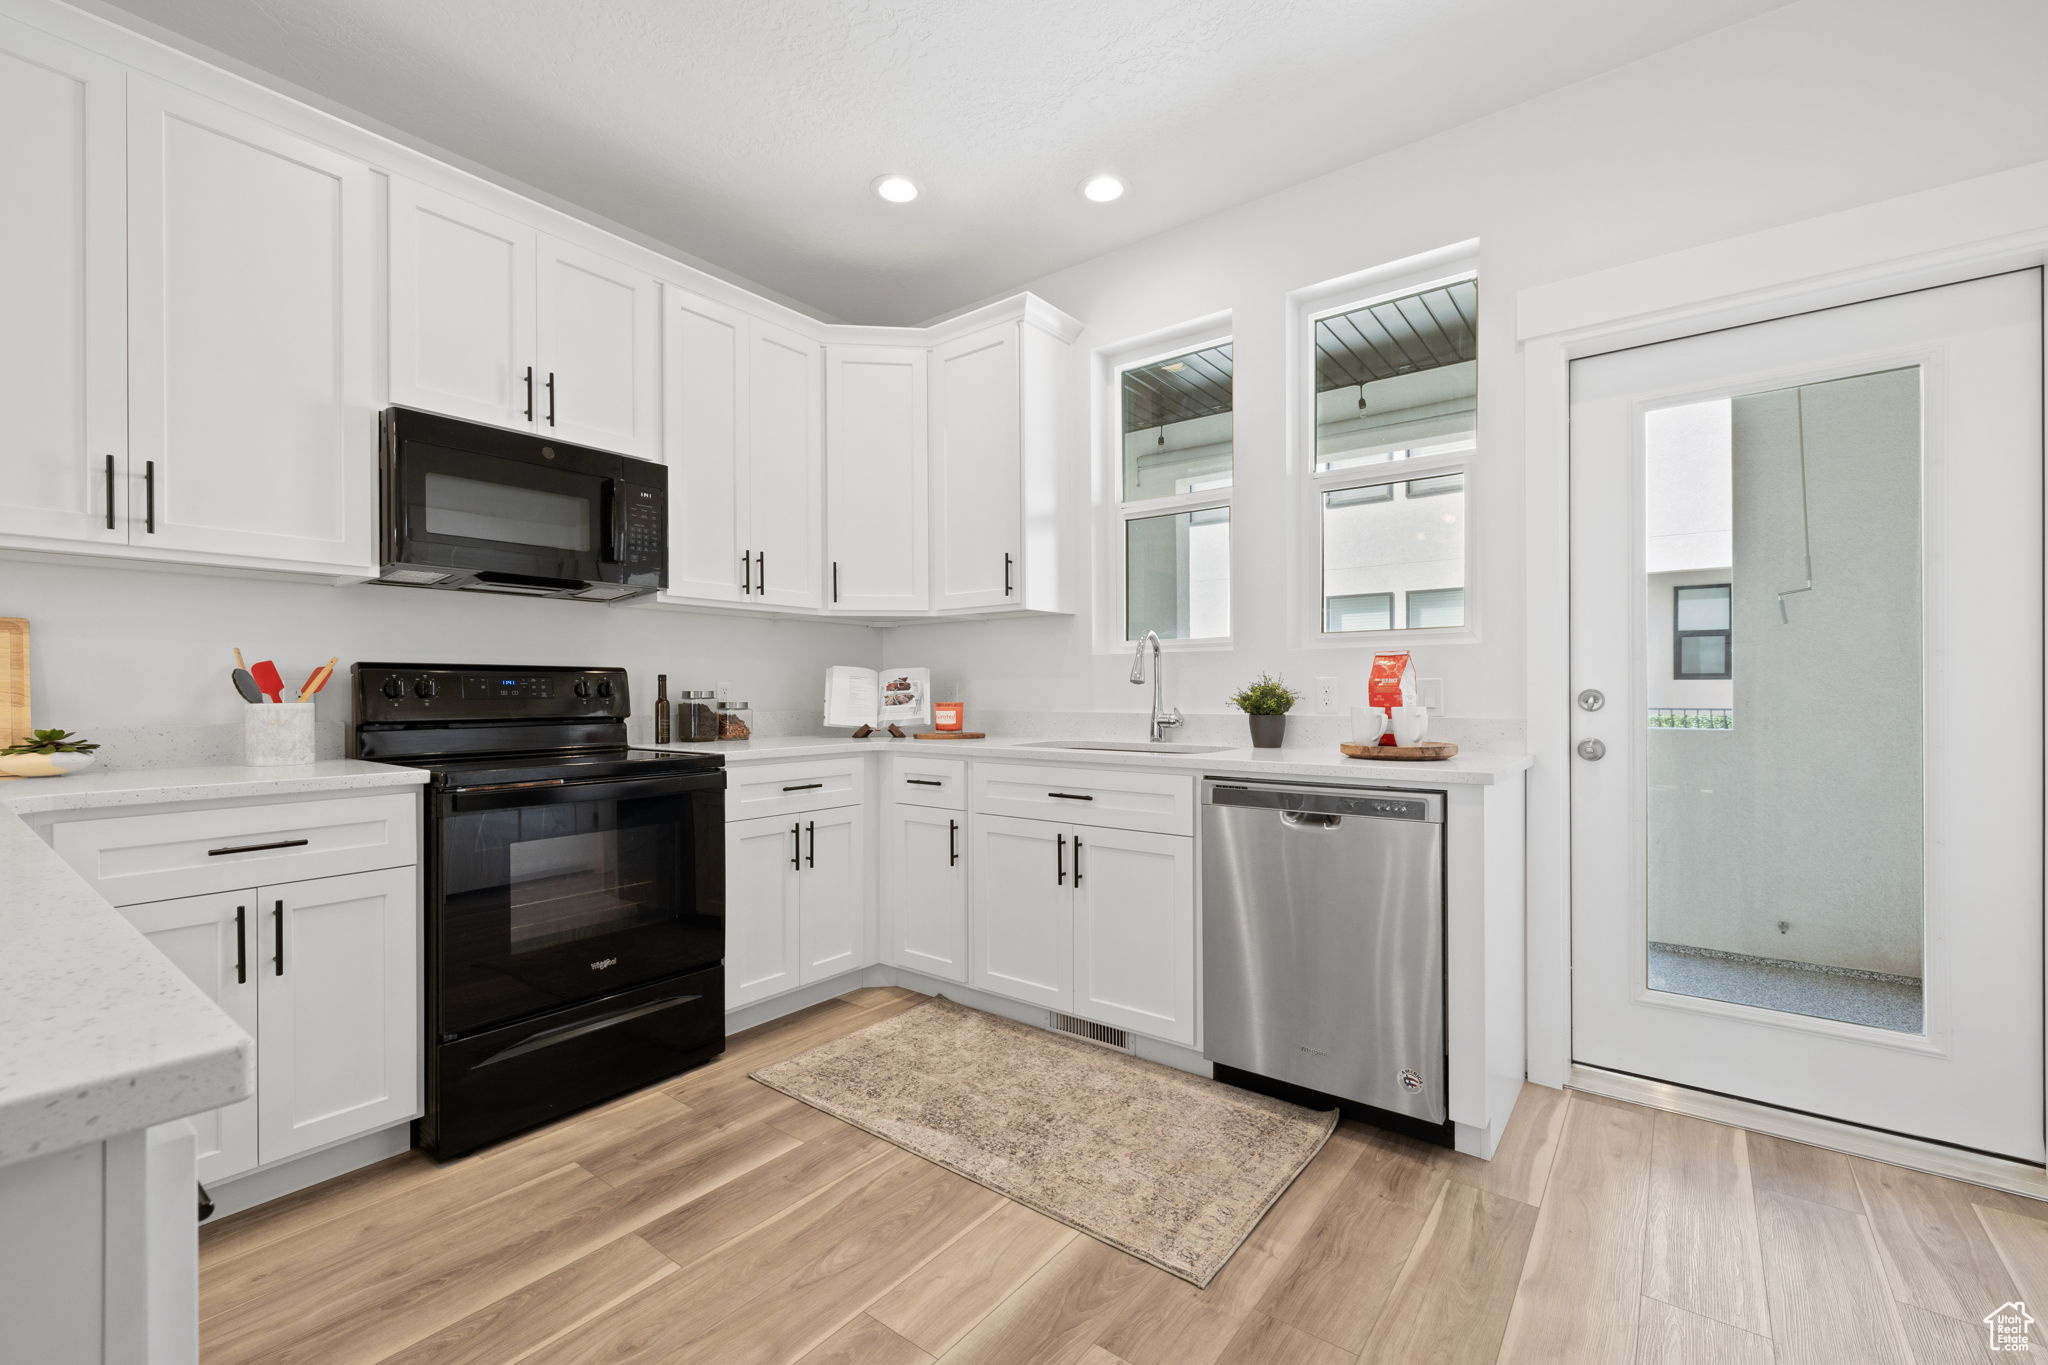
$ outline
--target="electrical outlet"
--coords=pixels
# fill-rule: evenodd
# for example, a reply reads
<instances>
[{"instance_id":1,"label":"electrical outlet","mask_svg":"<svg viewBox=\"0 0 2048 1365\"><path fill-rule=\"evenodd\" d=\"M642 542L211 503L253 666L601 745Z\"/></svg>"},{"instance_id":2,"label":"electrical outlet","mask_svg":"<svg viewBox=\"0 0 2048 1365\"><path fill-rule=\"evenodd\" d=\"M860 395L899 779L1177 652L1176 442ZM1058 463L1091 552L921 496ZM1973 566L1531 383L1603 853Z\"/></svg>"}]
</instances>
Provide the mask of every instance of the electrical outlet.
<instances>
[{"instance_id":1,"label":"electrical outlet","mask_svg":"<svg viewBox=\"0 0 2048 1365\"><path fill-rule=\"evenodd\" d=\"M1315 679L1316 691L1316 707L1318 712L1324 714L1332 714L1336 708L1337 679L1333 677L1319 677Z\"/></svg>"},{"instance_id":2,"label":"electrical outlet","mask_svg":"<svg viewBox=\"0 0 2048 1365\"><path fill-rule=\"evenodd\" d=\"M731 683L724 681L720 681L715 684L715 699L722 701L731 700Z\"/></svg>"}]
</instances>

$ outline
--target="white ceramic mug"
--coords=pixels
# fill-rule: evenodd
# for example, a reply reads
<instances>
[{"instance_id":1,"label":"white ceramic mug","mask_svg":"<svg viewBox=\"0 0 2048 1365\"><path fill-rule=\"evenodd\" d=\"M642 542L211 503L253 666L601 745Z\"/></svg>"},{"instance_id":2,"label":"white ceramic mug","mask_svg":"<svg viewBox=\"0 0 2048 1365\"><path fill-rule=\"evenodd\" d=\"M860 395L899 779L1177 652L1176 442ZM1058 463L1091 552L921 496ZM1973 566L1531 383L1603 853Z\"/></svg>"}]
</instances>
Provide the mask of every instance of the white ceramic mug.
<instances>
[{"instance_id":1,"label":"white ceramic mug","mask_svg":"<svg viewBox=\"0 0 2048 1365\"><path fill-rule=\"evenodd\" d=\"M1421 743L1428 731L1428 713L1426 707L1419 705L1389 708L1396 745L1403 747L1410 747Z\"/></svg>"}]
</instances>

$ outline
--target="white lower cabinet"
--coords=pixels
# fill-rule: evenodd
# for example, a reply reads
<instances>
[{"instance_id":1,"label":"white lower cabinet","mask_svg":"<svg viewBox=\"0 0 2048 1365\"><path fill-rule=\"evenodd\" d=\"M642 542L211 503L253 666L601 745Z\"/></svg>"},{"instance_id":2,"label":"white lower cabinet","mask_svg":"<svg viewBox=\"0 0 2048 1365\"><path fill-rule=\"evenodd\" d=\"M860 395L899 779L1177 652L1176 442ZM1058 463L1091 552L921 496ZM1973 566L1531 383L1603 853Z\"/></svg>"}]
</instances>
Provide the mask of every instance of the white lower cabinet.
<instances>
[{"instance_id":1,"label":"white lower cabinet","mask_svg":"<svg viewBox=\"0 0 2048 1365\"><path fill-rule=\"evenodd\" d=\"M420 1036L417 870L401 867L126 906L127 918L257 1041L257 1095L195 1119L199 1179L211 1182L410 1118L417 1113Z\"/></svg>"},{"instance_id":2,"label":"white lower cabinet","mask_svg":"<svg viewBox=\"0 0 2048 1365\"><path fill-rule=\"evenodd\" d=\"M1196 1041L1194 853L1192 837L975 814L971 906L972 986L1189 1047Z\"/></svg>"},{"instance_id":3,"label":"white lower cabinet","mask_svg":"<svg viewBox=\"0 0 2048 1365\"><path fill-rule=\"evenodd\" d=\"M726 1004L728 1011L867 964L866 821L862 807L844 807L729 822L726 827L727 905Z\"/></svg>"},{"instance_id":4,"label":"white lower cabinet","mask_svg":"<svg viewBox=\"0 0 2048 1365\"><path fill-rule=\"evenodd\" d=\"M888 964L964 985L968 980L967 944L968 882L966 817L962 811L892 802L883 818L881 882L887 936L882 957Z\"/></svg>"}]
</instances>

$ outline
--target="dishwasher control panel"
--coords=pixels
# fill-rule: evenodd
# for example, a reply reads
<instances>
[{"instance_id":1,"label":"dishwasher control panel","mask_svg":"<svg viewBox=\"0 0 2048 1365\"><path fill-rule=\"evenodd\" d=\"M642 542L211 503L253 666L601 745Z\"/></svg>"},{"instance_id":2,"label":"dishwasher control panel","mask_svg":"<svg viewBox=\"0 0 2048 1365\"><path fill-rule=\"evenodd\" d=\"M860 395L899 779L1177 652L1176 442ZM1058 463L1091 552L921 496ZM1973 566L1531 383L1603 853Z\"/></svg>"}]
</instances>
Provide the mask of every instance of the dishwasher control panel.
<instances>
[{"instance_id":1,"label":"dishwasher control panel","mask_svg":"<svg viewBox=\"0 0 2048 1365\"><path fill-rule=\"evenodd\" d=\"M1421 822L1441 822L1443 797L1434 793L1401 794L1380 790L1284 787L1210 780L1203 795L1209 804L1326 815L1348 815Z\"/></svg>"}]
</instances>

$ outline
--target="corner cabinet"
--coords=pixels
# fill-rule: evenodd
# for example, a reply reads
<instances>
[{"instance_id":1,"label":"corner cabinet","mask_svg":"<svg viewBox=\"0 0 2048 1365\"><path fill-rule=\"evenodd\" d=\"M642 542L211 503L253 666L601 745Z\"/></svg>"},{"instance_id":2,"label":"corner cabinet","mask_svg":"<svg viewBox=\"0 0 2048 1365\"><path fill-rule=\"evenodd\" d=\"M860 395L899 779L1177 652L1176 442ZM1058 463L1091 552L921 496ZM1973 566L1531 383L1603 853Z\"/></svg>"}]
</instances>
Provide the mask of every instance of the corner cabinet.
<instances>
[{"instance_id":1,"label":"corner cabinet","mask_svg":"<svg viewBox=\"0 0 2048 1365\"><path fill-rule=\"evenodd\" d=\"M641 458L661 460L660 288L652 276L511 217L396 176L390 190L389 249L391 398L397 404L561 438L565 441Z\"/></svg>"},{"instance_id":2,"label":"corner cabinet","mask_svg":"<svg viewBox=\"0 0 2048 1365\"><path fill-rule=\"evenodd\" d=\"M928 607L927 352L920 347L828 346L826 350L826 548L829 608L847 612L921 613Z\"/></svg>"}]
</instances>

